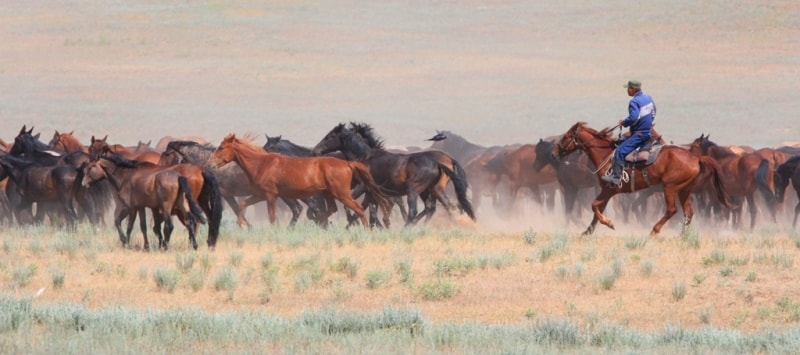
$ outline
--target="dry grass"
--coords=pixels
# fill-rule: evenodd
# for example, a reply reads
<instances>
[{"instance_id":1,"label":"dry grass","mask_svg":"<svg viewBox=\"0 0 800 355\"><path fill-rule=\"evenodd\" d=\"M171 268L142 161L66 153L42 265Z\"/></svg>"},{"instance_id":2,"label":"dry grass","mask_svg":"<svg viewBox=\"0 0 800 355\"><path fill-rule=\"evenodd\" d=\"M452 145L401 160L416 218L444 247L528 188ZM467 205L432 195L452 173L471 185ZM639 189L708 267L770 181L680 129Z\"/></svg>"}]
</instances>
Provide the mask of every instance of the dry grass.
<instances>
[{"instance_id":1,"label":"dry grass","mask_svg":"<svg viewBox=\"0 0 800 355\"><path fill-rule=\"evenodd\" d=\"M242 231L228 225L215 252L201 247L191 266L187 266L185 232L177 228L170 252L147 252L121 249L110 230L91 237L77 237L83 245L69 252L54 246L68 235L43 229L14 231L3 234L4 255L0 267L5 292L25 297L47 288L35 303L75 302L93 308L122 304L143 308L169 309L194 306L210 311L266 310L272 315L291 316L331 306L358 311L375 311L387 306L413 307L430 321L472 321L484 323L522 323L531 316L568 318L580 325L608 321L647 331L660 330L668 323L693 328L708 324L754 332L765 325L780 326L798 321L792 305L800 301L800 291L793 282L800 252L793 237L778 231L775 235L737 235L723 238L710 234L699 234L699 244L678 236L669 236L634 244L631 238L602 232L592 237L580 237L574 232L539 232L531 245L525 240L524 233L497 233L466 225L448 228L425 227L387 232L349 231L333 228L327 232L306 226L297 231ZM452 296L434 300L420 293L420 285L432 285L441 280L456 288ZM154 277L158 269L180 274L177 286L172 293L158 287ZM36 264L38 270L26 283L14 282L14 270ZM63 270L63 284L54 288L55 277L48 270ZM685 295L678 300L674 295L676 284L685 285ZM543 250L560 245L547 259L539 258ZM358 267L341 273L341 259ZM648 272L639 271L643 259L651 266ZM604 278L614 275L613 286L606 287ZM298 233L309 233L307 240L295 241ZM440 272L443 265L458 269L454 272ZM232 277L236 277L233 286L220 279ZM379 274L379 287L369 284ZM32 249L29 240L41 241ZM702 282L697 282L697 275L706 275Z\"/></svg>"}]
</instances>

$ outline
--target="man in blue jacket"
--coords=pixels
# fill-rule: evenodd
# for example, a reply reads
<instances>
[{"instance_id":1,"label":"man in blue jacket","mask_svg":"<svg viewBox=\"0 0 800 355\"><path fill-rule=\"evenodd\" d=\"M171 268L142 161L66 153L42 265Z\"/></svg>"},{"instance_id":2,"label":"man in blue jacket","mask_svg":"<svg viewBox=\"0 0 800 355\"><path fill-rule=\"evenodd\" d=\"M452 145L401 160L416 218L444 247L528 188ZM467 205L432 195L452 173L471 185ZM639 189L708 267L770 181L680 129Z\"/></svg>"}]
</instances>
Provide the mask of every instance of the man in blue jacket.
<instances>
[{"instance_id":1,"label":"man in blue jacket","mask_svg":"<svg viewBox=\"0 0 800 355\"><path fill-rule=\"evenodd\" d=\"M627 118L619 121L619 125L623 127L630 127L630 136L620 143L615 152L611 175L602 176L602 180L614 185L619 185L625 156L650 139L653 124L656 114L656 106L651 96L644 94L641 90L641 81L631 80L623 87L626 87L628 96L632 97L629 103L628 109L629 113Z\"/></svg>"}]
</instances>

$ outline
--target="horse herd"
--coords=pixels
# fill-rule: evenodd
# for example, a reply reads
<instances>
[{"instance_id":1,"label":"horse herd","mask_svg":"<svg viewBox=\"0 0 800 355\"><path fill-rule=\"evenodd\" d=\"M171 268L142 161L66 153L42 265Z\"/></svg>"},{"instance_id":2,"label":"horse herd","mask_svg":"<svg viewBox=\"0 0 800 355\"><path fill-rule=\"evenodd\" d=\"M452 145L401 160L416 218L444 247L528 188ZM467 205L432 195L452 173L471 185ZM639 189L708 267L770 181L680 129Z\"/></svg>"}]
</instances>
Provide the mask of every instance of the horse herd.
<instances>
[{"instance_id":1,"label":"horse herd","mask_svg":"<svg viewBox=\"0 0 800 355\"><path fill-rule=\"evenodd\" d=\"M693 203L715 223L740 227L745 205L751 216L749 228L754 228L758 211L766 207L774 221L790 181L800 195L800 149L793 147L736 150L713 143L705 133L689 144L656 146L652 154L656 159L629 163L620 186L610 186L598 179L607 173L615 142L611 129L596 130L579 121L565 133L530 144L483 147L446 130L429 148L388 149L368 123L338 124L313 147L303 147L281 137L267 137L267 143L258 147L252 137L229 134L216 147L201 138L185 139L166 137L154 148L142 142L135 146L123 146L92 136L85 145L71 133L55 132L48 144L24 125L12 143L0 143L0 220L4 225L49 223L71 229L82 219L94 225L104 225L107 213L113 208L114 224L123 245L128 245L137 216L146 250L149 246L145 213L149 208L159 248L167 249L173 228L172 215L184 225L195 250L198 224L208 224L208 246L213 249L218 239L224 201L230 207L240 226L249 226L244 209L265 200L271 224L276 222L277 200L283 201L291 213L290 226L299 221L305 204L306 217L325 228L338 203L346 212L349 225L358 222L366 226L390 226L393 207L398 206L405 225L431 219L439 203L450 214L457 210L473 220L479 204L489 196L495 209L509 212L518 205L522 190L527 190L535 202L552 210L556 191L560 192L568 221L578 221L583 210L590 208L593 218L585 233L593 233L597 221L613 229L615 225L603 213L611 197L624 192L616 204L627 222L630 212L642 220L646 216L648 201L663 201L666 210L650 232L655 236L681 206L684 226L690 223L694 214ZM596 197L590 202L581 203L587 191ZM799 202L794 211L793 227L800 211ZM418 211L419 199L424 209Z\"/></svg>"}]
</instances>

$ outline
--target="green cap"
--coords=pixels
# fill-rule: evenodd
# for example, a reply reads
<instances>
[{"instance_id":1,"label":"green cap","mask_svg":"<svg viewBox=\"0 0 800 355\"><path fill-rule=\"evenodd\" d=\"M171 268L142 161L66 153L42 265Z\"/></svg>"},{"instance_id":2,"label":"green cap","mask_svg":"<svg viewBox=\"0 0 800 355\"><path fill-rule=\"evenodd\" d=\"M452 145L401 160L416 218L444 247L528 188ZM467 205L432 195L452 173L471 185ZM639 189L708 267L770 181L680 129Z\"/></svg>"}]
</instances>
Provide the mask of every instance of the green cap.
<instances>
[{"instance_id":1,"label":"green cap","mask_svg":"<svg viewBox=\"0 0 800 355\"><path fill-rule=\"evenodd\" d=\"M641 82L637 80L630 80L623 86L626 88L630 88L641 89Z\"/></svg>"}]
</instances>

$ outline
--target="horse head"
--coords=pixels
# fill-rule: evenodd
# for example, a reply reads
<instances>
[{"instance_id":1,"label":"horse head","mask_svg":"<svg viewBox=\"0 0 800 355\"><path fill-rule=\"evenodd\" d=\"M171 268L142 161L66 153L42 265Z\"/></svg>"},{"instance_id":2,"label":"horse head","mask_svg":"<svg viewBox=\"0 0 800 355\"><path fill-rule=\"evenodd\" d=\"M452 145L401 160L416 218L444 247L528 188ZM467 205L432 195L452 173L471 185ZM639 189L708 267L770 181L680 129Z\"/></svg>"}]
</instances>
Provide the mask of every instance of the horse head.
<instances>
[{"instance_id":1,"label":"horse head","mask_svg":"<svg viewBox=\"0 0 800 355\"><path fill-rule=\"evenodd\" d=\"M312 148L312 155L323 155L332 152L337 151L341 149L341 137L343 133L347 130L344 123L340 123L334 127L331 131L326 134L319 143Z\"/></svg>"}]
</instances>

